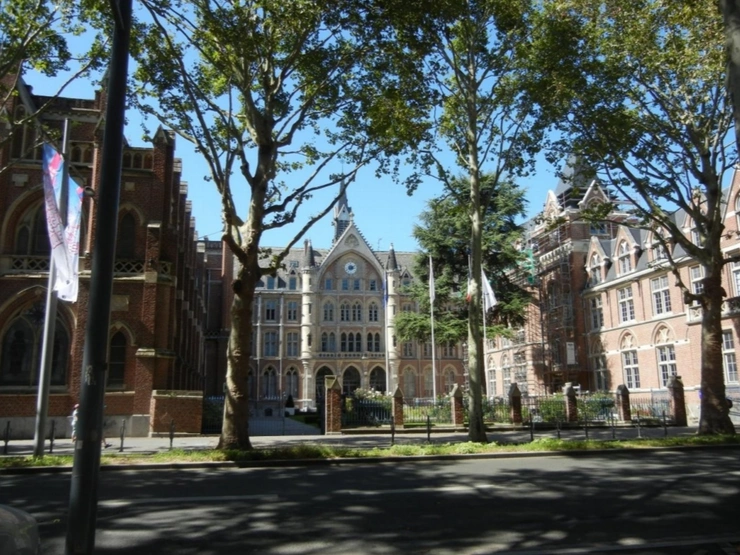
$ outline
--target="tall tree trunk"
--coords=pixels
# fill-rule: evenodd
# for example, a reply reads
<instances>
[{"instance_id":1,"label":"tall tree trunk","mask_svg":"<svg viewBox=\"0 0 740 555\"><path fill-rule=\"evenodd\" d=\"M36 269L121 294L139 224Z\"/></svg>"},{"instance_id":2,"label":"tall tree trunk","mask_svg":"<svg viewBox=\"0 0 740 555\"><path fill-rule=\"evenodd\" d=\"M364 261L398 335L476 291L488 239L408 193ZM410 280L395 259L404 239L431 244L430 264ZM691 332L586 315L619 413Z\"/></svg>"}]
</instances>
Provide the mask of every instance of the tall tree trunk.
<instances>
[{"instance_id":1,"label":"tall tree trunk","mask_svg":"<svg viewBox=\"0 0 740 555\"><path fill-rule=\"evenodd\" d=\"M704 281L704 302L702 318L701 355L701 383L700 400L701 406L699 428L699 434L735 434L735 428L729 416L729 407L726 400L722 348L722 322L721 317L723 298L723 290L721 284L721 263L705 269L707 275Z\"/></svg>"},{"instance_id":2,"label":"tall tree trunk","mask_svg":"<svg viewBox=\"0 0 740 555\"><path fill-rule=\"evenodd\" d=\"M727 87L731 100L733 111L735 129L736 145L739 156L740 154L740 7L737 0L720 0L720 6L724 20L727 39L728 60L727 75Z\"/></svg>"},{"instance_id":3,"label":"tall tree trunk","mask_svg":"<svg viewBox=\"0 0 740 555\"><path fill-rule=\"evenodd\" d=\"M483 357L481 294L482 225L480 183L480 170L476 137L477 107L474 101L477 97L471 93L469 97L468 114L468 154L470 187L471 249L471 277L469 285L468 346L469 402L469 439L474 442L484 443L488 441L484 426L482 400L482 387L484 370ZM475 73L473 64L471 64L469 84L474 83ZM471 91L476 90L471 86Z\"/></svg>"},{"instance_id":4,"label":"tall tree trunk","mask_svg":"<svg viewBox=\"0 0 740 555\"><path fill-rule=\"evenodd\" d=\"M221 435L218 448L247 450L252 448L249 436L249 402L248 379L252 345L252 323L254 292L258 280L242 267L233 283L234 299L231 309L231 327L228 346L225 402Z\"/></svg>"},{"instance_id":5,"label":"tall tree trunk","mask_svg":"<svg viewBox=\"0 0 740 555\"><path fill-rule=\"evenodd\" d=\"M470 195L472 231L471 236L471 255L472 261L470 287L469 293L471 297L469 304L468 341L469 402L469 440L475 442L484 443L488 441L483 420L482 399L482 384L484 380L484 359L482 335L481 284L482 223L480 204L480 186L479 177L476 172L471 178L471 191Z\"/></svg>"}]
</instances>

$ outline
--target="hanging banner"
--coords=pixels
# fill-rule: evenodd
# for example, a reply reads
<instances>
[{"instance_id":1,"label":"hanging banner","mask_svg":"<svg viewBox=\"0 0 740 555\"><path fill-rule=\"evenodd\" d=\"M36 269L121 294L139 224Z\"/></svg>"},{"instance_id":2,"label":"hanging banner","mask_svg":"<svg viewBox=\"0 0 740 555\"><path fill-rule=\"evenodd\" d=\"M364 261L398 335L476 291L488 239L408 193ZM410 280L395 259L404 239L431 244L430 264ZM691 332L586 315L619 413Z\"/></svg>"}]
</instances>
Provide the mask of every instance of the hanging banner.
<instances>
[{"instance_id":1,"label":"hanging banner","mask_svg":"<svg viewBox=\"0 0 740 555\"><path fill-rule=\"evenodd\" d=\"M81 215L82 188L74 182L67 192L67 224L65 228L60 211L64 165L63 156L50 145L44 143L43 154L43 176L46 216L51 252L56 271L56 277L54 288L60 299L70 302L77 301L78 288L79 238Z\"/></svg>"}]
</instances>

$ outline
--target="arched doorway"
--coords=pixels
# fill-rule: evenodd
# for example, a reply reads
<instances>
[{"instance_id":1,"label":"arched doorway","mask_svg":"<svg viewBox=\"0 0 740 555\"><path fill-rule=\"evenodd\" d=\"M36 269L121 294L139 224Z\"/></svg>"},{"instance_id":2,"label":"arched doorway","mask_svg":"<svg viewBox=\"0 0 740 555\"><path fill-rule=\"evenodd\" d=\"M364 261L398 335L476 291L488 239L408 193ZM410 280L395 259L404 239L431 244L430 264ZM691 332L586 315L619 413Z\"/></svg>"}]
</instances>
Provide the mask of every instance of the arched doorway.
<instances>
[{"instance_id":1,"label":"arched doorway","mask_svg":"<svg viewBox=\"0 0 740 555\"><path fill-rule=\"evenodd\" d=\"M386 393L386 373L384 369L380 367L375 367L371 372L369 378L369 382L370 388L381 393Z\"/></svg>"},{"instance_id":2,"label":"arched doorway","mask_svg":"<svg viewBox=\"0 0 740 555\"><path fill-rule=\"evenodd\" d=\"M361 380L359 371L355 367L351 366L345 370L343 374L342 385L342 393L345 395L351 395L354 391L360 387L360 380Z\"/></svg>"},{"instance_id":3,"label":"arched doorway","mask_svg":"<svg viewBox=\"0 0 740 555\"><path fill-rule=\"evenodd\" d=\"M325 376L334 376L333 371L329 368L323 365L317 372L315 378L315 398L317 402L324 399L325 393Z\"/></svg>"}]
</instances>

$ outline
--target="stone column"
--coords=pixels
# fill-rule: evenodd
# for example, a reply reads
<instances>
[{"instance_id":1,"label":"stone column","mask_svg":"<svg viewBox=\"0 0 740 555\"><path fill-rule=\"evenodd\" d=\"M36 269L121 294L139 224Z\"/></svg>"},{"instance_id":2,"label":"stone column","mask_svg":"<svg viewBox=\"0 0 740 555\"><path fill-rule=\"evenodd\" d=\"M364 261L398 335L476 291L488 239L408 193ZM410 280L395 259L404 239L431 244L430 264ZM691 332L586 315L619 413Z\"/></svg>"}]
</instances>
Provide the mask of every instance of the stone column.
<instances>
[{"instance_id":1,"label":"stone column","mask_svg":"<svg viewBox=\"0 0 740 555\"><path fill-rule=\"evenodd\" d=\"M669 380L667 387L669 392L670 404L670 415L673 419L675 426L687 427L687 416L685 400L684 386L680 376L673 375Z\"/></svg>"},{"instance_id":2,"label":"stone column","mask_svg":"<svg viewBox=\"0 0 740 555\"><path fill-rule=\"evenodd\" d=\"M341 386L336 376L325 376L325 431L326 435L341 434L341 429L342 400L341 391Z\"/></svg>"},{"instance_id":3,"label":"stone column","mask_svg":"<svg viewBox=\"0 0 740 555\"><path fill-rule=\"evenodd\" d=\"M452 424L456 427L464 427L463 392L459 385L455 384L450 394L451 400Z\"/></svg>"},{"instance_id":4,"label":"stone column","mask_svg":"<svg viewBox=\"0 0 740 555\"><path fill-rule=\"evenodd\" d=\"M569 422L578 422L578 414L576 394L575 390L570 382L566 383L564 388L566 421Z\"/></svg>"},{"instance_id":5,"label":"stone column","mask_svg":"<svg viewBox=\"0 0 740 555\"><path fill-rule=\"evenodd\" d=\"M510 384L509 392L508 392L510 408L510 418L512 423L517 424L521 424L523 420L522 417L522 408L521 393L516 382Z\"/></svg>"},{"instance_id":6,"label":"stone column","mask_svg":"<svg viewBox=\"0 0 740 555\"><path fill-rule=\"evenodd\" d=\"M631 415L630 396L628 388L624 385L620 385L617 389L616 396L617 408L620 421L627 422L631 422Z\"/></svg>"},{"instance_id":7,"label":"stone column","mask_svg":"<svg viewBox=\"0 0 740 555\"><path fill-rule=\"evenodd\" d=\"M394 425L397 427L403 427L404 422L403 403L403 394L399 386L396 386L395 390L392 396L392 414L394 421Z\"/></svg>"}]
</instances>

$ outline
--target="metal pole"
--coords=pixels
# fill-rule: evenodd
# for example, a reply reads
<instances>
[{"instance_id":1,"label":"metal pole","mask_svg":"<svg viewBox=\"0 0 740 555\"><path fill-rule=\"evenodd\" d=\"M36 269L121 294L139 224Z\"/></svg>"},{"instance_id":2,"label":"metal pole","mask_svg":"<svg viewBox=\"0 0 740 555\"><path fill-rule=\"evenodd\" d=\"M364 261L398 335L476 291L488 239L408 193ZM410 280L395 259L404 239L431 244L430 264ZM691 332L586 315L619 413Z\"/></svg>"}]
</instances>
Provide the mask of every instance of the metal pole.
<instances>
[{"instance_id":1,"label":"metal pole","mask_svg":"<svg viewBox=\"0 0 740 555\"><path fill-rule=\"evenodd\" d=\"M119 452L123 452L124 448L124 443L126 424L126 420L122 419L120 434L120 443Z\"/></svg>"},{"instance_id":2,"label":"metal pole","mask_svg":"<svg viewBox=\"0 0 740 555\"><path fill-rule=\"evenodd\" d=\"M50 253L50 266L48 280L41 356L34 444L34 457L38 458L43 457L44 449L46 421L48 416L48 407L53 357L57 308L57 293L54 289L56 278L56 267L53 254ZM63 166L62 180L59 201L59 211L62 222L62 228L66 228L67 220L67 198L69 186L69 163L65 160ZM66 154L68 135L68 118L64 122L62 145L62 155ZM61 354L66 357L66 352Z\"/></svg>"},{"instance_id":3,"label":"metal pole","mask_svg":"<svg viewBox=\"0 0 740 555\"><path fill-rule=\"evenodd\" d=\"M395 445L394 444L395 438L395 418L393 415L391 418L391 446Z\"/></svg>"},{"instance_id":4,"label":"metal pole","mask_svg":"<svg viewBox=\"0 0 740 555\"><path fill-rule=\"evenodd\" d=\"M80 392L80 403L78 427L78 440L76 444L70 490L69 517L65 549L65 555L90 555L94 553L104 400L114 258L118 219L129 46L131 22L132 0L109 0L115 22L107 93L108 97L105 119L101 167L96 206L97 213L89 295L88 318L85 334Z\"/></svg>"},{"instance_id":5,"label":"metal pole","mask_svg":"<svg viewBox=\"0 0 740 555\"><path fill-rule=\"evenodd\" d=\"M53 452L54 443L55 439L55 429L56 421L52 419L51 425L50 440L49 449L49 453L52 454Z\"/></svg>"},{"instance_id":6,"label":"metal pole","mask_svg":"<svg viewBox=\"0 0 740 555\"><path fill-rule=\"evenodd\" d=\"M4 435L4 447L3 454L7 455L8 451L8 445L10 438L10 429L11 425L10 421L7 421L6 424Z\"/></svg>"},{"instance_id":7,"label":"metal pole","mask_svg":"<svg viewBox=\"0 0 740 555\"><path fill-rule=\"evenodd\" d=\"M530 410L529 422L530 426L530 442L534 442L534 423L532 413Z\"/></svg>"}]
</instances>

